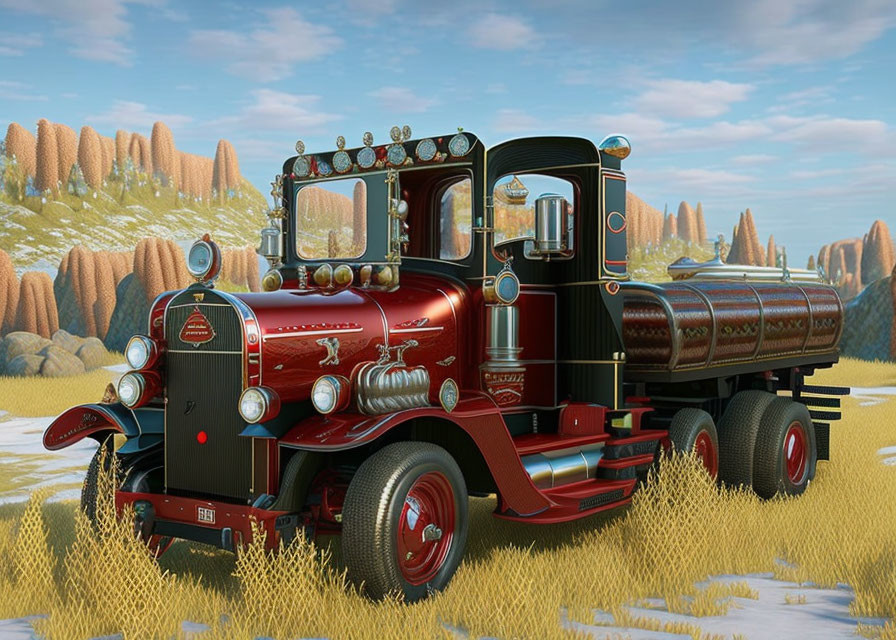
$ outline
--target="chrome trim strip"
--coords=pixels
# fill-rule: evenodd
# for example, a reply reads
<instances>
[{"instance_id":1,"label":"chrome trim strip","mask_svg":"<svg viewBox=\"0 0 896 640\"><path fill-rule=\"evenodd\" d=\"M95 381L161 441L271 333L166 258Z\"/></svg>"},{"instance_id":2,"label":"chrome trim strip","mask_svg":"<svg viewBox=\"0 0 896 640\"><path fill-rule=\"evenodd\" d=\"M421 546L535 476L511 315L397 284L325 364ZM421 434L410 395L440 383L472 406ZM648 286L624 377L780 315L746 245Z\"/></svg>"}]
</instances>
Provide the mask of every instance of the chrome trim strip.
<instances>
[{"instance_id":1,"label":"chrome trim strip","mask_svg":"<svg viewBox=\"0 0 896 640\"><path fill-rule=\"evenodd\" d=\"M805 353L808 346L808 341L812 338L814 331L814 317L811 299L804 289L799 285L795 285L800 291L806 299L808 308L808 330L802 346L801 352ZM843 323L842 320L842 305L841 308L841 327ZM837 297L839 303L839 294ZM839 343L839 337L837 341Z\"/></svg>"},{"instance_id":2,"label":"chrome trim strip","mask_svg":"<svg viewBox=\"0 0 896 640\"><path fill-rule=\"evenodd\" d=\"M696 294L703 301L707 308L709 313L712 325L712 332L710 345L707 358L704 362L704 366L709 366L712 362L716 348L718 335L717 330L717 321L715 309L707 295L701 290L688 283L683 283L686 288Z\"/></svg>"},{"instance_id":3,"label":"chrome trim strip","mask_svg":"<svg viewBox=\"0 0 896 640\"><path fill-rule=\"evenodd\" d=\"M166 350L170 353L199 354L238 355L242 355L242 351L230 351L208 350L193 350L171 349Z\"/></svg>"},{"instance_id":4,"label":"chrome trim strip","mask_svg":"<svg viewBox=\"0 0 896 640\"><path fill-rule=\"evenodd\" d=\"M434 327L419 327L413 328L391 329L389 331L390 334L402 334L406 333L427 332L437 331L440 332L444 330L444 327L440 326Z\"/></svg>"},{"instance_id":5,"label":"chrome trim strip","mask_svg":"<svg viewBox=\"0 0 896 640\"><path fill-rule=\"evenodd\" d=\"M765 327L765 317L763 301L758 291L751 285L747 281L743 284L751 290L756 297L759 313L759 326L757 340L757 345L752 355L753 360L757 359L764 341Z\"/></svg>"},{"instance_id":6,"label":"chrome trim strip","mask_svg":"<svg viewBox=\"0 0 896 640\"><path fill-rule=\"evenodd\" d=\"M363 327L358 328L346 329L315 330L307 331L288 332L272 334L267 334L261 337L264 342L271 339L282 338L321 335L327 335L351 333L358 333L363 332Z\"/></svg>"}]
</instances>

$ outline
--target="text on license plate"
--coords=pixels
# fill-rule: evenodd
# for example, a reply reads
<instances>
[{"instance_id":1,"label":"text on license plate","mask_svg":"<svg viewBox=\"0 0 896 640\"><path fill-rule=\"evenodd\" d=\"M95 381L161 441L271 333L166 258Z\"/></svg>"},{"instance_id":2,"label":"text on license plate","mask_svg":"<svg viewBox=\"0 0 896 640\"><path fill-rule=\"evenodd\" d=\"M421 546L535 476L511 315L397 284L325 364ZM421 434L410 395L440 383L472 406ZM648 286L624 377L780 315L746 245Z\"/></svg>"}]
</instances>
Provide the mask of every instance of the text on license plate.
<instances>
[{"instance_id":1,"label":"text on license plate","mask_svg":"<svg viewBox=\"0 0 896 640\"><path fill-rule=\"evenodd\" d=\"M210 524L215 524L215 510L210 508L199 506L197 509L197 518L198 522Z\"/></svg>"}]
</instances>

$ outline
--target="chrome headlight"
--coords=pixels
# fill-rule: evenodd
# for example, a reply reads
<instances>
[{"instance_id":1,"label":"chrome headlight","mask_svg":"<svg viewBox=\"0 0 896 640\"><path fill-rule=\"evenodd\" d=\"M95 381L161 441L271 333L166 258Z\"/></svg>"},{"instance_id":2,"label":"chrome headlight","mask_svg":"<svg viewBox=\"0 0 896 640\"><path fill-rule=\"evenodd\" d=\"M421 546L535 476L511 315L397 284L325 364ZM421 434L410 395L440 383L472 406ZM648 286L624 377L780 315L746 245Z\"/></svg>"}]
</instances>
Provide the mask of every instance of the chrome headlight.
<instances>
[{"instance_id":1,"label":"chrome headlight","mask_svg":"<svg viewBox=\"0 0 896 640\"><path fill-rule=\"evenodd\" d=\"M140 370L145 368L150 365L156 353L156 346L154 341L147 337L142 335L135 335L130 340L127 345L125 353L128 364L134 370Z\"/></svg>"},{"instance_id":2,"label":"chrome headlight","mask_svg":"<svg viewBox=\"0 0 896 640\"><path fill-rule=\"evenodd\" d=\"M121 403L130 408L135 407L140 401L143 396L146 387L144 377L138 373L131 372L124 375L119 381L117 390L119 399Z\"/></svg>"},{"instance_id":3,"label":"chrome headlight","mask_svg":"<svg viewBox=\"0 0 896 640\"><path fill-rule=\"evenodd\" d=\"M256 423L263 417L267 409L267 402L265 397L258 388L248 388L243 393L240 399L239 408L240 413L244 420L249 423Z\"/></svg>"},{"instance_id":4,"label":"chrome headlight","mask_svg":"<svg viewBox=\"0 0 896 640\"><path fill-rule=\"evenodd\" d=\"M280 402L279 397L271 388L263 387L249 387L242 393L239 403L239 412L242 418L248 423L253 424L270 420L277 416L280 410Z\"/></svg>"},{"instance_id":5,"label":"chrome headlight","mask_svg":"<svg viewBox=\"0 0 896 640\"><path fill-rule=\"evenodd\" d=\"M348 404L350 385L347 379L341 376L331 375L324 375L317 379L312 388L311 396L312 404L319 413L326 415L345 408Z\"/></svg>"}]
</instances>

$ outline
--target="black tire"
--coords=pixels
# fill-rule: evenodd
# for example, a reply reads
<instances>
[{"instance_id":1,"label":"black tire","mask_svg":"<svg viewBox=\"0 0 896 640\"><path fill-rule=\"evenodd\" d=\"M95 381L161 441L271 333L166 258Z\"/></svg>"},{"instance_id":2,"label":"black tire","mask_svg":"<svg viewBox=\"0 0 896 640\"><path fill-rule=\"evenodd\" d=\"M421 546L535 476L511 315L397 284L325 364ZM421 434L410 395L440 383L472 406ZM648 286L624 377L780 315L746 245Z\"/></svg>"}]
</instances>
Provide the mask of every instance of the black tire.
<instances>
[{"instance_id":1,"label":"black tire","mask_svg":"<svg viewBox=\"0 0 896 640\"><path fill-rule=\"evenodd\" d=\"M731 400L717 427L719 446L719 480L726 485L751 487L753 479L754 455L757 434L763 414L776 396L768 392L757 390L748 390L737 393Z\"/></svg>"},{"instance_id":2,"label":"black tire","mask_svg":"<svg viewBox=\"0 0 896 640\"><path fill-rule=\"evenodd\" d=\"M462 558L468 530L466 485L459 467L447 451L433 444L418 442L399 442L384 447L362 463L349 485L343 507L342 553L349 578L357 585L362 585L369 598L380 599L391 593L399 593L406 601L413 602L445 587L455 572ZM411 491L415 492L408 504L417 504L418 510L414 514L427 514L427 503L418 491L427 489L431 482L437 482L444 507L453 509L453 527L441 527L432 518L432 535L439 535L439 539L426 541L423 531L429 527L414 528L422 515L412 518L409 513L402 524L402 516ZM423 550L418 552L428 570L420 573L421 581L409 581L406 572L413 559L418 559L410 551L405 560L400 560L398 551L407 545L400 537L409 527L414 535L420 532ZM433 562L426 564L427 558L434 558ZM448 488L453 499L448 499Z\"/></svg>"},{"instance_id":3,"label":"black tire","mask_svg":"<svg viewBox=\"0 0 896 640\"><path fill-rule=\"evenodd\" d=\"M768 407L762 418L756 442L753 485L759 497L770 498L779 493L787 495L800 495L805 491L814 473L817 455L814 427L808 409L802 404L785 397L775 399ZM801 441L799 449L791 445L797 441Z\"/></svg>"},{"instance_id":4,"label":"black tire","mask_svg":"<svg viewBox=\"0 0 896 640\"><path fill-rule=\"evenodd\" d=\"M112 448L113 439L110 437L99 446L93 456L87 470L82 488L80 499L80 508L92 525L96 525L97 513L97 503L99 499L99 479L101 470L105 473L110 470L113 453Z\"/></svg>"},{"instance_id":5,"label":"black tire","mask_svg":"<svg viewBox=\"0 0 896 640\"><path fill-rule=\"evenodd\" d=\"M707 470L714 478L718 476L719 462L719 442L716 427L710 414L703 410L695 408L684 408L675 413L669 428L669 437L674 450L684 452L692 452L698 455L703 460Z\"/></svg>"}]
</instances>

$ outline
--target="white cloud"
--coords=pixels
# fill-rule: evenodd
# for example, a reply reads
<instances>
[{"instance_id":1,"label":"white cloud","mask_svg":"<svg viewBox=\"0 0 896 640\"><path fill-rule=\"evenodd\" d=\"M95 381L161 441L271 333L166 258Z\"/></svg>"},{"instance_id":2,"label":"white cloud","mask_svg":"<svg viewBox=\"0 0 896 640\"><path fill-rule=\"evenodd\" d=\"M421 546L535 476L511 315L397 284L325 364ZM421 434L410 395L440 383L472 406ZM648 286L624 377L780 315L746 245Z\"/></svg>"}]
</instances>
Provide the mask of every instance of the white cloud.
<instances>
[{"instance_id":1,"label":"white cloud","mask_svg":"<svg viewBox=\"0 0 896 640\"><path fill-rule=\"evenodd\" d=\"M130 66L133 52L125 43L129 37L132 25L127 19L128 5L139 4L163 8L166 0L0 0L0 7L43 17L50 22L56 35L70 43L70 52L77 57L90 60L109 62L123 66Z\"/></svg>"},{"instance_id":2,"label":"white cloud","mask_svg":"<svg viewBox=\"0 0 896 640\"><path fill-rule=\"evenodd\" d=\"M0 98L7 100L24 101L47 101L48 97L45 95L35 94L30 91L33 87L19 82L0 80Z\"/></svg>"},{"instance_id":3,"label":"white cloud","mask_svg":"<svg viewBox=\"0 0 896 640\"><path fill-rule=\"evenodd\" d=\"M170 113L168 114L151 111L144 103L120 100L116 100L106 112L86 117L87 122L104 125L116 128L149 130L155 122L160 121L164 123L171 129L177 129L192 122L193 118L187 115Z\"/></svg>"},{"instance_id":4,"label":"white cloud","mask_svg":"<svg viewBox=\"0 0 896 640\"><path fill-rule=\"evenodd\" d=\"M615 3L609 11L605 2L583 1L553 2L550 9L553 19L560 24L564 37L587 43L607 42L650 59L656 55L667 56L693 50L696 43L707 45L721 54L720 59L729 67L731 54L759 65L781 65L802 64L849 57L896 26L896 4L891 0L759 0L748 2L721 2L717 0L680 0L676 2L645 2Z\"/></svg>"},{"instance_id":5,"label":"white cloud","mask_svg":"<svg viewBox=\"0 0 896 640\"><path fill-rule=\"evenodd\" d=\"M235 115L223 117L209 123L209 127L216 129L273 131L284 132L296 137L327 124L341 119L341 116L316 108L322 97L315 95L299 95L267 89L259 89L251 92L255 102L248 105Z\"/></svg>"},{"instance_id":6,"label":"white cloud","mask_svg":"<svg viewBox=\"0 0 896 640\"><path fill-rule=\"evenodd\" d=\"M815 151L839 151L844 150L857 152L884 147L890 148L885 141L892 141L893 133L884 121L877 120L819 116L803 117L778 116L768 120L779 131L778 136L781 140L795 143L804 148Z\"/></svg>"},{"instance_id":7,"label":"white cloud","mask_svg":"<svg viewBox=\"0 0 896 640\"><path fill-rule=\"evenodd\" d=\"M748 84L732 83L720 80L706 82L671 79L663 79L648 82L648 89L634 100L635 106L642 112L667 117L692 118L711 118L728 112L732 103L745 101L754 87Z\"/></svg>"},{"instance_id":8,"label":"white cloud","mask_svg":"<svg viewBox=\"0 0 896 640\"><path fill-rule=\"evenodd\" d=\"M501 50L506 51L531 47L536 44L538 39L536 31L521 19L513 16L494 13L487 13L471 25L469 35L473 45L480 48Z\"/></svg>"},{"instance_id":9,"label":"white cloud","mask_svg":"<svg viewBox=\"0 0 896 640\"><path fill-rule=\"evenodd\" d=\"M896 14L892 0L854 0L845 3L838 0L803 0L799 2L782 2L778 0L759 0L754 2L738 3L744 13L742 39L758 52L754 57L755 62L766 64L796 64L826 59L847 57L878 38L886 31L896 25Z\"/></svg>"},{"instance_id":10,"label":"white cloud","mask_svg":"<svg viewBox=\"0 0 896 640\"><path fill-rule=\"evenodd\" d=\"M398 113L423 113L436 103L436 99L419 96L413 93L410 89L403 87L384 87L375 91L368 93L368 95L378 100L381 107L385 110Z\"/></svg>"},{"instance_id":11,"label":"white cloud","mask_svg":"<svg viewBox=\"0 0 896 640\"><path fill-rule=\"evenodd\" d=\"M343 41L328 27L311 23L305 20L292 8L283 7L259 12L266 18L265 23L247 31L215 30L196 30L191 33L189 43L195 54L224 64L229 73L255 81L268 82L290 76L301 63L320 58L341 47Z\"/></svg>"},{"instance_id":12,"label":"white cloud","mask_svg":"<svg viewBox=\"0 0 896 640\"><path fill-rule=\"evenodd\" d=\"M652 152L679 150L691 152L734 147L738 145L759 142L770 144L790 143L802 149L818 153L838 153L842 152L867 153L884 156L896 156L896 134L884 121L823 116L796 117L779 115L758 119L750 119L734 122L719 120L702 127L687 127L673 122L632 113L595 116L585 121L597 131L618 131L628 136L635 150L645 149Z\"/></svg>"},{"instance_id":13,"label":"white cloud","mask_svg":"<svg viewBox=\"0 0 896 640\"><path fill-rule=\"evenodd\" d=\"M502 109L497 112L493 127L494 131L502 133L530 133L540 127L540 122L536 117L516 109Z\"/></svg>"},{"instance_id":14,"label":"white cloud","mask_svg":"<svg viewBox=\"0 0 896 640\"><path fill-rule=\"evenodd\" d=\"M638 169L632 171L634 178L643 183L658 183L673 184L681 192L697 193L702 197L706 194L729 194L735 191L743 191L745 187L758 180L755 176L737 173L724 170L700 168L669 168L660 170Z\"/></svg>"},{"instance_id":15,"label":"white cloud","mask_svg":"<svg viewBox=\"0 0 896 640\"><path fill-rule=\"evenodd\" d=\"M347 0L346 5L350 12L359 12L367 14L376 14L381 15L394 13L399 0Z\"/></svg>"},{"instance_id":16,"label":"white cloud","mask_svg":"<svg viewBox=\"0 0 896 640\"><path fill-rule=\"evenodd\" d=\"M41 47L43 44L43 37L38 33L28 33L0 32L0 55L5 56L22 56L27 49Z\"/></svg>"},{"instance_id":17,"label":"white cloud","mask_svg":"<svg viewBox=\"0 0 896 640\"><path fill-rule=\"evenodd\" d=\"M730 163L734 165L742 165L753 166L770 163L778 160L778 157L770 154L743 154L731 158Z\"/></svg>"}]
</instances>

